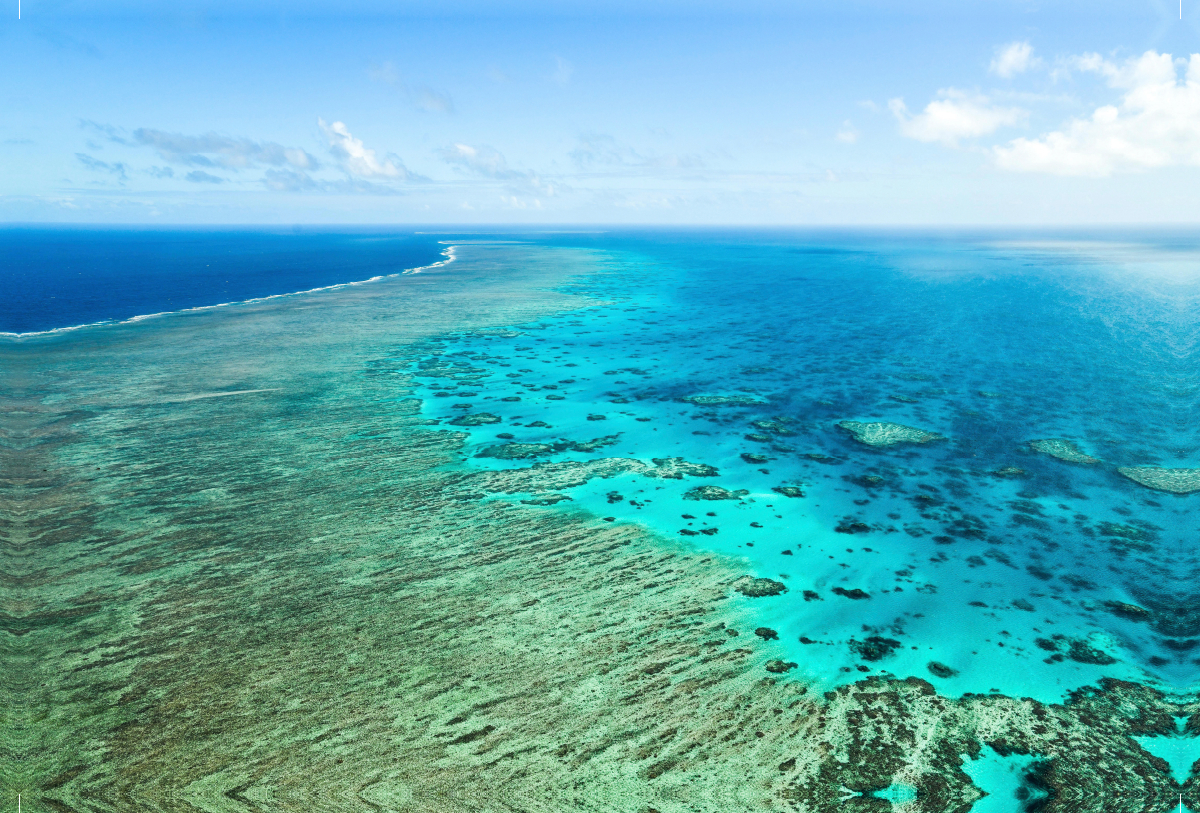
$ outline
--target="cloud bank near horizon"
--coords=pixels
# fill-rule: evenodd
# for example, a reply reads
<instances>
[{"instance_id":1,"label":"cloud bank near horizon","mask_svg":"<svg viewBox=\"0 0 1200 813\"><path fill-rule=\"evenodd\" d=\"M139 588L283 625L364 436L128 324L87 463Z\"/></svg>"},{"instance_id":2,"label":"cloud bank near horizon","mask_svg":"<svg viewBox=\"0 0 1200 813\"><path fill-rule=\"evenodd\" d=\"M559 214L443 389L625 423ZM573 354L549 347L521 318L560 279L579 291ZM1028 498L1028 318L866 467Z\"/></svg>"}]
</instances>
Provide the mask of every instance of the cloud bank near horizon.
<instances>
[{"instance_id":1,"label":"cloud bank near horizon","mask_svg":"<svg viewBox=\"0 0 1200 813\"><path fill-rule=\"evenodd\" d=\"M151 26L142 34L124 22L67 28L50 38L14 34L14 57L23 67L24 102L16 97L0 130L7 171L0 181L0 218L219 219L505 220L530 216L567 222L997 222L1067 216L1078 221L1200 216L1191 173L1200 170L1200 54L1166 41L1134 53L1121 45L1151 29L1113 18L1084 31L1056 29L1043 11L996 20L966 9L959 20L945 20L927 0L894 11L912 36L895 38L890 23L864 29L852 13L801 0L792 14L813 24L801 29L750 16L694 17L521 18L363 18L289 19L285 27L262 21L215 21L216 37L184 27Z\"/></svg>"}]
</instances>

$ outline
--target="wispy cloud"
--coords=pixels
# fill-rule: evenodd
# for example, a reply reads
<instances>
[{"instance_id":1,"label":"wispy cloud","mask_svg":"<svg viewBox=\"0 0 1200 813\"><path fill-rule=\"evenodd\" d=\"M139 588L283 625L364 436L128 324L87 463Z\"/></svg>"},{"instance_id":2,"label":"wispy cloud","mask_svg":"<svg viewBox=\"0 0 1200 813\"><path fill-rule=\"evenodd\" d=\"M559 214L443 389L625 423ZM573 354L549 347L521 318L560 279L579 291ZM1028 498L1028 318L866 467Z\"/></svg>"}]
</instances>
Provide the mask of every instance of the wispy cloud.
<instances>
[{"instance_id":1,"label":"wispy cloud","mask_svg":"<svg viewBox=\"0 0 1200 813\"><path fill-rule=\"evenodd\" d=\"M270 191L285 193L315 193L357 195L395 195L400 193L396 187L383 183L377 183L351 177L335 180L315 179L306 173L284 169L265 171L261 184Z\"/></svg>"},{"instance_id":2,"label":"wispy cloud","mask_svg":"<svg viewBox=\"0 0 1200 813\"><path fill-rule=\"evenodd\" d=\"M529 179L531 173L514 170L509 167L503 154L494 148L487 146L476 147L461 143L457 143L449 147L442 149L437 152L447 163L468 173L481 177L500 180L508 180Z\"/></svg>"},{"instance_id":3,"label":"wispy cloud","mask_svg":"<svg viewBox=\"0 0 1200 813\"><path fill-rule=\"evenodd\" d=\"M850 120L845 120L835 136L836 140L842 143L848 144L852 144L856 143L859 137L859 132L854 126Z\"/></svg>"},{"instance_id":4,"label":"wispy cloud","mask_svg":"<svg viewBox=\"0 0 1200 813\"><path fill-rule=\"evenodd\" d=\"M466 175L497 181L504 181L509 193L507 197L513 199L554 197L566 189L563 184L543 179L535 172L510 168L504 155L491 146L472 146L462 142L437 151L443 160ZM529 204L540 206L539 202Z\"/></svg>"},{"instance_id":5,"label":"wispy cloud","mask_svg":"<svg viewBox=\"0 0 1200 813\"><path fill-rule=\"evenodd\" d=\"M996 54L989 66L989 70L992 74L1005 78L1010 78L1016 75L1041 66L1041 59L1033 55L1033 49L1029 42L1016 41L997 48Z\"/></svg>"},{"instance_id":6,"label":"wispy cloud","mask_svg":"<svg viewBox=\"0 0 1200 813\"><path fill-rule=\"evenodd\" d=\"M152 148L164 161L191 170L179 176L171 166L153 166L137 171L159 180L177 178L191 183L216 185L229 182L230 178L215 173L222 170L229 172L264 169L259 181L269 191L295 193L320 192L342 194L397 194L392 184L397 181L428 180L407 170L396 155L381 156L355 137L342 122L328 123L318 118L318 123L335 161L323 163L302 148L209 132L201 135L190 135L140 127L130 132L122 128L89 120L79 120L79 127L110 142L134 148ZM88 169L113 173L124 183L129 166L123 163L107 163L85 153L79 153L78 158ZM337 180L311 175L332 168L342 171L347 177Z\"/></svg>"},{"instance_id":7,"label":"wispy cloud","mask_svg":"<svg viewBox=\"0 0 1200 813\"><path fill-rule=\"evenodd\" d=\"M103 136L107 140L111 142L129 146L133 143L127 139L125 131L111 125L99 123L88 119L78 119L78 125L82 130Z\"/></svg>"},{"instance_id":8,"label":"wispy cloud","mask_svg":"<svg viewBox=\"0 0 1200 813\"><path fill-rule=\"evenodd\" d=\"M133 130L132 139L134 144L153 148L163 160L177 165L238 170L262 165L275 167L288 166L304 170L316 169L320 163L302 148L284 146L277 143L225 136L212 132L197 136L192 136L147 128Z\"/></svg>"},{"instance_id":9,"label":"wispy cloud","mask_svg":"<svg viewBox=\"0 0 1200 813\"><path fill-rule=\"evenodd\" d=\"M938 142L955 147L960 140L988 135L1001 127L1021 123L1027 116L1027 112L1018 108L996 106L983 94L970 94L951 88L939 91L940 98L929 103L921 113L910 114L902 98L889 100L889 107L899 122L901 134L922 142Z\"/></svg>"},{"instance_id":10,"label":"wispy cloud","mask_svg":"<svg viewBox=\"0 0 1200 813\"><path fill-rule=\"evenodd\" d=\"M394 87L409 103L422 110L430 112L454 113L454 103L449 94L426 85L411 85L403 81L395 65L390 61L377 65L372 65L368 70L369 79Z\"/></svg>"},{"instance_id":11,"label":"wispy cloud","mask_svg":"<svg viewBox=\"0 0 1200 813\"><path fill-rule=\"evenodd\" d=\"M272 191L285 192L303 192L316 190L319 184L307 173L283 169L272 169L266 171L262 180L264 186Z\"/></svg>"},{"instance_id":12,"label":"wispy cloud","mask_svg":"<svg viewBox=\"0 0 1200 813\"><path fill-rule=\"evenodd\" d=\"M210 174L201 170L195 170L185 174L184 179L189 182L199 183L219 184L225 182L224 178Z\"/></svg>"},{"instance_id":13,"label":"wispy cloud","mask_svg":"<svg viewBox=\"0 0 1200 813\"><path fill-rule=\"evenodd\" d=\"M127 179L127 172L128 168L126 164L118 162L111 163L102 161L84 153L76 153L75 158L86 168L92 171L103 172L114 175L120 183L124 184Z\"/></svg>"},{"instance_id":14,"label":"wispy cloud","mask_svg":"<svg viewBox=\"0 0 1200 813\"><path fill-rule=\"evenodd\" d=\"M561 86L565 86L570 83L574 72L574 66L568 61L560 56L554 55L555 66L550 78L553 82Z\"/></svg>"},{"instance_id":15,"label":"wispy cloud","mask_svg":"<svg viewBox=\"0 0 1200 813\"><path fill-rule=\"evenodd\" d=\"M47 27L34 28L34 35L57 49L85 56L95 59L102 59L104 54L94 45L61 32L52 30Z\"/></svg>"},{"instance_id":16,"label":"wispy cloud","mask_svg":"<svg viewBox=\"0 0 1200 813\"><path fill-rule=\"evenodd\" d=\"M579 136L577 145L568 155L579 169L591 169L599 167L622 167L652 169L690 169L704 166L704 162L699 155L681 155L673 153L642 152L619 141L611 135L600 133L590 133Z\"/></svg>"},{"instance_id":17,"label":"wispy cloud","mask_svg":"<svg viewBox=\"0 0 1200 813\"><path fill-rule=\"evenodd\" d=\"M417 107L425 111L445 113L454 113L454 104L449 95L425 86L419 86L411 89L413 100Z\"/></svg>"},{"instance_id":18,"label":"wispy cloud","mask_svg":"<svg viewBox=\"0 0 1200 813\"><path fill-rule=\"evenodd\" d=\"M1072 60L1077 69L1102 74L1110 88L1121 92L1119 100L1096 108L1089 117L1072 119L1062 128L1034 138L1018 138L993 151L998 166L1009 170L1067 175L1104 176L1121 171L1132 171L1171 166L1200 166L1200 54L1192 54L1181 77L1173 55L1151 50L1119 64L1092 53Z\"/></svg>"}]
</instances>

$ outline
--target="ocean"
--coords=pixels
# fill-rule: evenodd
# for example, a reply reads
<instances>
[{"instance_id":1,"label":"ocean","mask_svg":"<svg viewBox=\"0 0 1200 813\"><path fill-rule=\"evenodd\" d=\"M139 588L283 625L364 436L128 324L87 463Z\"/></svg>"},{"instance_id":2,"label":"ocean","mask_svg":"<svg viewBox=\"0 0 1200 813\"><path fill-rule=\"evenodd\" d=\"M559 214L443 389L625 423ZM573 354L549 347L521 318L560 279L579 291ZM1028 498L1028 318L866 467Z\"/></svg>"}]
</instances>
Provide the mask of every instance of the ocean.
<instances>
[{"instance_id":1,"label":"ocean","mask_svg":"<svg viewBox=\"0 0 1200 813\"><path fill-rule=\"evenodd\" d=\"M331 233L297 229L274 231L246 230L91 229L6 227L0 231L0 334L33 333L230 303L360 281L437 262L442 248L434 238L416 234L360 229Z\"/></svg>"},{"instance_id":2,"label":"ocean","mask_svg":"<svg viewBox=\"0 0 1200 813\"><path fill-rule=\"evenodd\" d=\"M8 230L3 271L2 340L10 628L12 656L47 682L8 688L14 740L41 756L10 770L9 786L103 796L132 786L225 787L217 760L189 749L248 748L247 770L294 776L368 758L394 809L414 775L384 758L399 736L426 743L403 757L473 782L558 775L566 762L591 801L554 802L555 809L610 809L616 798L664 810L893 805L962 810L1091 809L1074 795L1090 781L1089 803L1134 796L1153 806L1190 792L1200 621L1193 493L1200 490L1200 446L1192 418L1200 241L1181 233L657 230L501 231L491 234L440 229L429 234ZM219 684L222 722L199 727L181 696L204 708ZM763 771L747 798L728 796L730 777ZM1106 770L1095 754L1120 754L1152 767ZM874 740L887 743L866 762L845 755ZM714 788L684 790L698 774Z\"/></svg>"},{"instance_id":3,"label":"ocean","mask_svg":"<svg viewBox=\"0 0 1200 813\"><path fill-rule=\"evenodd\" d=\"M412 370L419 381L428 363L435 372L422 396L432 418L460 426L481 411L500 420L467 427L471 465L511 466L501 442L540 445L522 459L542 461L676 457L713 467L714 499L689 499L694 480L597 479L562 493L594 512L692 540L698 548L748 559L756 575L783 581L788 593L771 600L747 599L778 634L777 653L811 681L834 684L870 673L922 675L950 693L995 691L1052 700L1105 674L1190 692L1199 673L1173 620L1199 564L1186 533L1189 498L1141 484L1118 472L1129 467L1195 468L1200 462L1192 415L1193 282L1179 268L1200 258L1199 245L1148 239L1101 243L1059 238L750 234L634 235L574 242L604 248L602 267L571 289L604 304L513 329L511 337L452 336ZM846 422L896 424L938 435L933 440L876 447L859 441ZM1067 440L1087 457L1076 463L1031 447L1044 438ZM554 449L555 442L604 437L595 450Z\"/></svg>"}]
</instances>

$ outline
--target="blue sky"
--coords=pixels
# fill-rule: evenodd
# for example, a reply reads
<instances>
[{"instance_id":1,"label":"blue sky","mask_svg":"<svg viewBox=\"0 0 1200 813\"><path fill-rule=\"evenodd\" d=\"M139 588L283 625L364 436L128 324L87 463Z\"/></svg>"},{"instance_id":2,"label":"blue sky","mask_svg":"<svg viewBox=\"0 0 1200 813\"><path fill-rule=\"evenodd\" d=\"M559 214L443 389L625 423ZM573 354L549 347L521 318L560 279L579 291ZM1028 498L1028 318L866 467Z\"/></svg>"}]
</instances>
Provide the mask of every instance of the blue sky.
<instances>
[{"instance_id":1,"label":"blue sky","mask_svg":"<svg viewBox=\"0 0 1200 813\"><path fill-rule=\"evenodd\" d=\"M1183 4L1145 0L1081 2L778 2L746 0L543 2L374 0L338 2L22 0L21 21L15 0L1 23L0 220L10 222L189 223L502 223L857 224L1193 223L1200 217L1200 55L1199 0Z\"/></svg>"}]
</instances>

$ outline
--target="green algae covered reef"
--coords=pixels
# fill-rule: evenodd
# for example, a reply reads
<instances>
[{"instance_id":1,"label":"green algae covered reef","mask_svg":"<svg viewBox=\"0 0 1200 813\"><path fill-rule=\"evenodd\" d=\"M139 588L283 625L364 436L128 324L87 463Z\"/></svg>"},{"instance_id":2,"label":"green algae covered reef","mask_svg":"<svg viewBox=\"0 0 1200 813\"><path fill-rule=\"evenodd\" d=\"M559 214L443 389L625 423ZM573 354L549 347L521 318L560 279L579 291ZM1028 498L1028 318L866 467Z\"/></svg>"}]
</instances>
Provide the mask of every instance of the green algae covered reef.
<instances>
[{"instance_id":1,"label":"green algae covered reef","mask_svg":"<svg viewBox=\"0 0 1200 813\"><path fill-rule=\"evenodd\" d=\"M516 456L491 469L466 468L465 431L427 424L406 371L447 330L490 331L584 302L552 291L590 256L564 251L470 246L444 272L65 336L0 344L0 548L3 564L0 796L36 813L159 811L660 811L860 811L888 809L876 794L898 785L916 789L905 811L967 811L982 796L962 765L985 752L1034 755L1050 812L1167 810L1182 792L1187 805L1200 807L1196 777L1176 786L1165 762L1142 749L1133 736L1173 734L1178 716L1200 731L1200 708L1138 685L1108 680L1054 705L996 695L946 698L925 680L871 678L825 693L806 684L765 637L748 635L747 607L780 600L784 582L745 573L743 566L556 503L558 488L622 472L672 480L718 476L714 468L678 458L542 463Z\"/></svg>"},{"instance_id":2,"label":"green algae covered reef","mask_svg":"<svg viewBox=\"0 0 1200 813\"><path fill-rule=\"evenodd\" d=\"M946 439L941 435L901 424L886 422L862 422L845 420L838 423L838 427L850 433L855 440L867 446L884 447L908 443L923 443Z\"/></svg>"}]
</instances>

